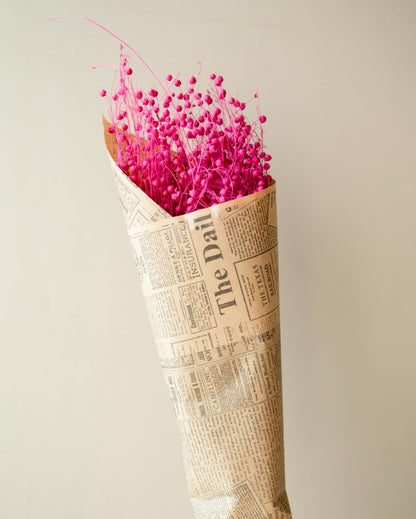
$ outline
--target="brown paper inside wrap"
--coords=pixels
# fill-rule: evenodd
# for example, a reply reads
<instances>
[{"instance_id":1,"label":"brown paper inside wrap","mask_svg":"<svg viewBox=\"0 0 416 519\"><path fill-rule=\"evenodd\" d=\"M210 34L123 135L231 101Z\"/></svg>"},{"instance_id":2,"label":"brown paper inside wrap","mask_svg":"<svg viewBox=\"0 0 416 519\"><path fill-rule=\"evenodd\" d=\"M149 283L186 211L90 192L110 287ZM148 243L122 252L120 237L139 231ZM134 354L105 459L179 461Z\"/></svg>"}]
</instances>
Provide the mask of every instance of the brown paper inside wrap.
<instances>
[{"instance_id":1,"label":"brown paper inside wrap","mask_svg":"<svg viewBox=\"0 0 416 519\"><path fill-rule=\"evenodd\" d=\"M180 434L190 499L197 519L291 519L291 513L285 489L279 314L278 257L275 185L255 194L181 216L173 217L164 211L134 184L116 165L114 138L105 131L105 138L126 219L128 232L137 265L163 372L174 409Z\"/></svg>"}]
</instances>

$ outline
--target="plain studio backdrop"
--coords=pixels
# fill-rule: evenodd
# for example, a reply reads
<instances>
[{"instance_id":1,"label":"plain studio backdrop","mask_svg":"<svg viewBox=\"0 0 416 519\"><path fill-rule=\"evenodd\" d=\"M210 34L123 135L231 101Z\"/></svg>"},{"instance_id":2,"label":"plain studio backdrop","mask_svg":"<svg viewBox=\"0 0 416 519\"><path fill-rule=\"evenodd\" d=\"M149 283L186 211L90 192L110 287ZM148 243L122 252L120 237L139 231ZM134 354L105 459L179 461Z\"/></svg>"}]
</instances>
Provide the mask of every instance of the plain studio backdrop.
<instances>
[{"instance_id":1,"label":"plain studio backdrop","mask_svg":"<svg viewBox=\"0 0 416 519\"><path fill-rule=\"evenodd\" d=\"M416 498L416 385L415 280L416 167L416 3L412 0L319 0L109 1L1 2L1 198L0 519L191 519L177 430L153 341L120 207L102 137L101 115L107 106L97 93L112 84L111 68L92 69L93 64L118 63L118 42L83 20L45 22L46 17L86 15L101 22L134 46L161 77L180 71L185 79L203 63L203 74L222 73L228 92L247 99L259 88L262 112L266 114L265 139L278 189L279 253L287 491L296 519L383 519L415 517ZM147 71L135 62L134 78L144 89L155 85Z\"/></svg>"}]
</instances>

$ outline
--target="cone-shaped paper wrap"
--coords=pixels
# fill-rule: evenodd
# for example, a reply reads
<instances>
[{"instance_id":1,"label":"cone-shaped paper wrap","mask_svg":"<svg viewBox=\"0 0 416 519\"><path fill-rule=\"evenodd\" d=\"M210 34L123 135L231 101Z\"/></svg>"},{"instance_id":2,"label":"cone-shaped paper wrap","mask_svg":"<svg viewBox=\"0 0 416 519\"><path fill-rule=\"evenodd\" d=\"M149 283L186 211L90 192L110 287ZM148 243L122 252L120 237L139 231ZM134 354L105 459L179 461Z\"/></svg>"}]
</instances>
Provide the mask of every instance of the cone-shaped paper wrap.
<instances>
[{"instance_id":1,"label":"cone-shaped paper wrap","mask_svg":"<svg viewBox=\"0 0 416 519\"><path fill-rule=\"evenodd\" d=\"M177 418L190 497L197 519L291 519L291 514L285 490L280 346L276 197L275 185L255 194L174 218L164 211L134 184L115 164L114 143L105 131L107 145L127 223L127 228L139 273L163 372Z\"/></svg>"}]
</instances>

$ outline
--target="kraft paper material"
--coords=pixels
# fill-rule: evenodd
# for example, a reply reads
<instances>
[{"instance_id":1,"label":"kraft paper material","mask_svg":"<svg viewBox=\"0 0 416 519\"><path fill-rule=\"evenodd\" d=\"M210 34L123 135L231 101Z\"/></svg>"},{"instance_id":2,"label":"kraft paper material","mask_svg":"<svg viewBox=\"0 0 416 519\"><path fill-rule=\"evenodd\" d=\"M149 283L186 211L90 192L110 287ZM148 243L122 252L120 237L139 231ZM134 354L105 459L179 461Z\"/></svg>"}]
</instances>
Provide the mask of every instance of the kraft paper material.
<instances>
[{"instance_id":1,"label":"kraft paper material","mask_svg":"<svg viewBox=\"0 0 416 519\"><path fill-rule=\"evenodd\" d=\"M114 137L105 130L105 139L126 221L129 236L164 376L176 417L181 439L188 489L196 519L292 519L285 488L280 338L276 184L260 192L181 216L173 217L161 208L133 183L116 165L116 145Z\"/></svg>"}]
</instances>

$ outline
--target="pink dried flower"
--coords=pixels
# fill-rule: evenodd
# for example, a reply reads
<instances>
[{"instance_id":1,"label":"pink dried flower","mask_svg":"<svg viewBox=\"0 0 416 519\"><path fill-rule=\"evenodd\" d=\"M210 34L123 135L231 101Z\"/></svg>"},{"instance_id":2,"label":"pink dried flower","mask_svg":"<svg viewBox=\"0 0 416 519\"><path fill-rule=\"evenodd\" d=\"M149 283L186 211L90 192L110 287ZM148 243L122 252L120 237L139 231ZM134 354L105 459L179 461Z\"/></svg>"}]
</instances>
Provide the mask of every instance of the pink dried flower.
<instances>
[{"instance_id":1,"label":"pink dried flower","mask_svg":"<svg viewBox=\"0 0 416 519\"><path fill-rule=\"evenodd\" d=\"M197 77L190 76L186 89L182 90L180 77L173 78L171 74L167 75L165 85L159 83L163 90L160 94L152 87L146 94L141 90L135 90L131 78L132 70L128 65L129 57L121 46L118 82L112 95L108 96L110 125L108 131L113 134L117 142L117 164L130 179L164 209L174 216L234 199L262 190L270 185L271 179L269 173L271 156L265 153L260 125L266 121L265 115L258 115L258 121L250 125L243 113L247 104L232 97L225 99L226 93L222 86L224 80L222 76L214 74L209 75L214 84L204 92L196 91ZM171 92L173 84L176 92Z\"/></svg>"}]
</instances>

